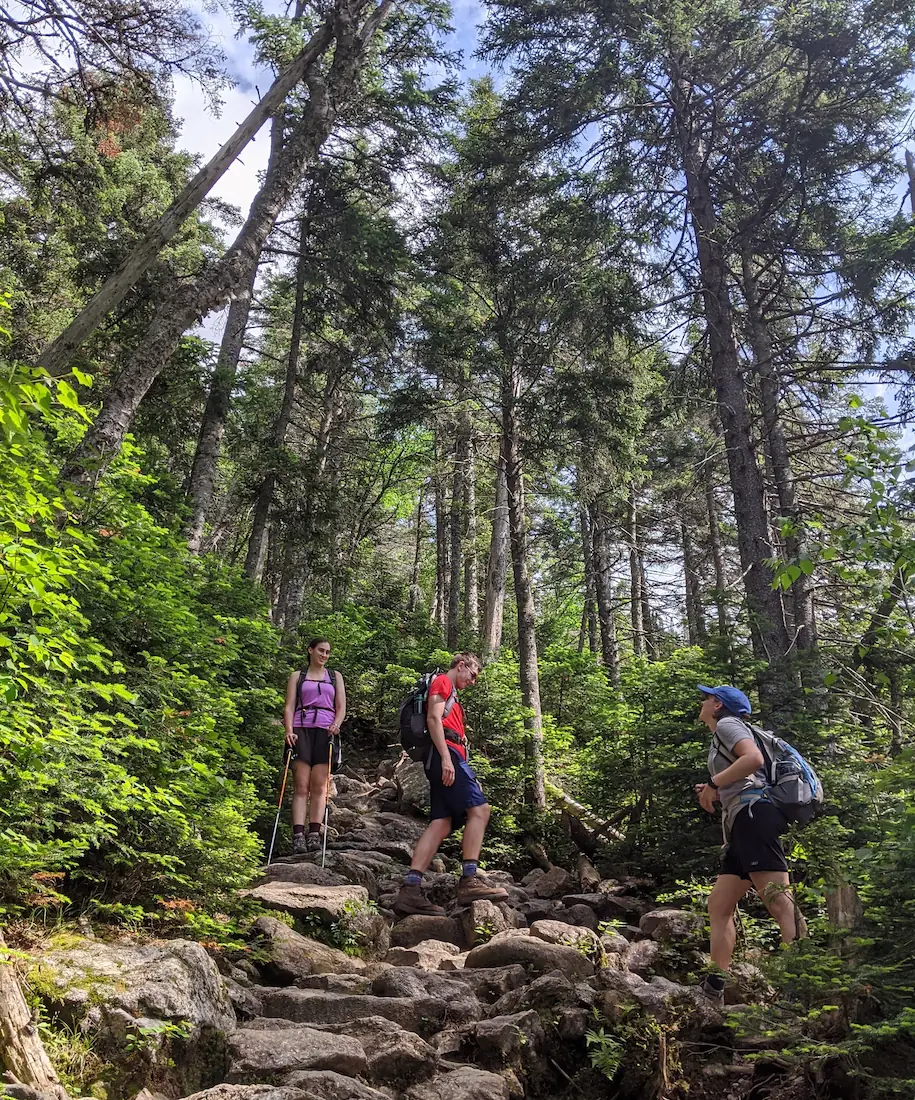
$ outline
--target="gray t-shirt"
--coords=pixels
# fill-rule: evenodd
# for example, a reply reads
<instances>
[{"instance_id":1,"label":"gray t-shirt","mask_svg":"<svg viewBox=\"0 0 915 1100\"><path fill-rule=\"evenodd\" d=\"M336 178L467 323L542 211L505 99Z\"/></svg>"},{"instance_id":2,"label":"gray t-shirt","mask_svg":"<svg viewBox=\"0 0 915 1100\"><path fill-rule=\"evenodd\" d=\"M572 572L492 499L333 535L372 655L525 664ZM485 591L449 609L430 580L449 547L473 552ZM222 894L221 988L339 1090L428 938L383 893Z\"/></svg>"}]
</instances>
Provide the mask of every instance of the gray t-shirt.
<instances>
[{"instance_id":1,"label":"gray t-shirt","mask_svg":"<svg viewBox=\"0 0 915 1100\"><path fill-rule=\"evenodd\" d=\"M736 758L734 747L740 740L748 738L755 743L751 730L740 718L726 716L718 721L708 756L708 765L710 776L716 775L732 764ZM719 795L722 808L725 834L729 834L735 817L743 808L765 796L767 781L764 769L760 768L746 778L720 788ZM729 756L720 751L722 745Z\"/></svg>"}]
</instances>

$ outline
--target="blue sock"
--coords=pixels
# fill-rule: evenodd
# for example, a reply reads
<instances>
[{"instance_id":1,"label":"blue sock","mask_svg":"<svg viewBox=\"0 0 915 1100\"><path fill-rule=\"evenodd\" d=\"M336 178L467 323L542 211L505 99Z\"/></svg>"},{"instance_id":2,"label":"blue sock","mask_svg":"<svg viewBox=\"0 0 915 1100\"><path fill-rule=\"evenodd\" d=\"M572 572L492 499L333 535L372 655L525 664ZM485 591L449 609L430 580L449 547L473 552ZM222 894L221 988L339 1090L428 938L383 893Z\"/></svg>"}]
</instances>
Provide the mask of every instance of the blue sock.
<instances>
[{"instance_id":1,"label":"blue sock","mask_svg":"<svg viewBox=\"0 0 915 1100\"><path fill-rule=\"evenodd\" d=\"M470 877L477 874L478 866L477 861L465 860L462 866L462 877Z\"/></svg>"},{"instance_id":2,"label":"blue sock","mask_svg":"<svg viewBox=\"0 0 915 1100\"><path fill-rule=\"evenodd\" d=\"M404 880L404 884L408 886L419 886L422 881L422 872L412 869L410 869L406 874Z\"/></svg>"}]
</instances>

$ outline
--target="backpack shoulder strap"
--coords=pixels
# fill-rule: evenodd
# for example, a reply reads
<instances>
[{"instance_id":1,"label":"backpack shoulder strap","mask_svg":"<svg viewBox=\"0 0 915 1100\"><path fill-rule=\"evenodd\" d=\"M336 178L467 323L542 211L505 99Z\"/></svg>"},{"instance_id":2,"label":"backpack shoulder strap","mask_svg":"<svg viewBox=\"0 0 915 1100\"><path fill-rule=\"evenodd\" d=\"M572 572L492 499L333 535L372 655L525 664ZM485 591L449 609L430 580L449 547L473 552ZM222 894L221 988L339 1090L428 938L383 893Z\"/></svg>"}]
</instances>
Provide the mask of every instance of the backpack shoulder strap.
<instances>
[{"instance_id":1,"label":"backpack shoulder strap","mask_svg":"<svg viewBox=\"0 0 915 1100\"><path fill-rule=\"evenodd\" d=\"M302 685L306 674L306 669L300 669L298 677L296 687L294 714L302 709L301 694Z\"/></svg>"},{"instance_id":2,"label":"backpack shoulder strap","mask_svg":"<svg viewBox=\"0 0 915 1100\"><path fill-rule=\"evenodd\" d=\"M443 711L443 717L447 717L457 700L457 692L456 687L452 684L451 692L447 699L446 699Z\"/></svg>"}]
</instances>

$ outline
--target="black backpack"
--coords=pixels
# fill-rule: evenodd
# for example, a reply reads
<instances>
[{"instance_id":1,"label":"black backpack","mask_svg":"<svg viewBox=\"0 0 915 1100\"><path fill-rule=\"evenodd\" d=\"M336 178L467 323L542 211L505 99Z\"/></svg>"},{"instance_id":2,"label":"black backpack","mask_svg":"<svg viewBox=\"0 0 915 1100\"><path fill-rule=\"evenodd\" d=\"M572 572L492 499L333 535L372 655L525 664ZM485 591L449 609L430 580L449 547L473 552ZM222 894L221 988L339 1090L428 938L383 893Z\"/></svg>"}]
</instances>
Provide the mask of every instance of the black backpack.
<instances>
[{"instance_id":1,"label":"black backpack","mask_svg":"<svg viewBox=\"0 0 915 1100\"><path fill-rule=\"evenodd\" d=\"M404 750L412 760L427 762L434 747L427 725L427 709L429 689L434 679L441 674L440 669L420 677L416 684L400 705L399 714L400 741ZM452 691L445 703L442 717L447 717L457 699L457 691L452 684Z\"/></svg>"}]
</instances>

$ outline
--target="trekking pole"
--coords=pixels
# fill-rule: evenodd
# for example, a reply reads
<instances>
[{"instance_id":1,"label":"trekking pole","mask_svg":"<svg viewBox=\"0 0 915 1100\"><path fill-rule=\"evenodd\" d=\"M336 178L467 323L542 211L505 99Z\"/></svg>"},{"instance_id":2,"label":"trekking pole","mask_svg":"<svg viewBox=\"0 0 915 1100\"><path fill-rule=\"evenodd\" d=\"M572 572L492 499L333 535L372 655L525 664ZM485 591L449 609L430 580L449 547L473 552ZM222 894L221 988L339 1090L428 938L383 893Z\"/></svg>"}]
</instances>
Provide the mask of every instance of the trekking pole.
<instances>
[{"instance_id":1,"label":"trekking pole","mask_svg":"<svg viewBox=\"0 0 915 1100\"><path fill-rule=\"evenodd\" d=\"M271 840L268 851L267 865L270 865L272 858L284 796L287 779L291 758L291 747L286 743L284 750L284 768L278 802L277 813L273 829Z\"/></svg>"},{"instance_id":2,"label":"trekking pole","mask_svg":"<svg viewBox=\"0 0 915 1100\"><path fill-rule=\"evenodd\" d=\"M321 868L325 868L327 841L327 832L329 816L329 794L334 745L334 738L330 736L329 740L328 763L328 769L325 792L324 830Z\"/></svg>"}]
</instances>

